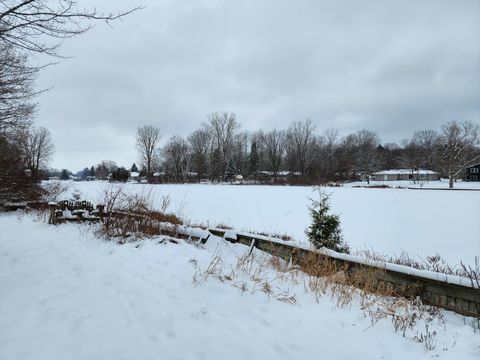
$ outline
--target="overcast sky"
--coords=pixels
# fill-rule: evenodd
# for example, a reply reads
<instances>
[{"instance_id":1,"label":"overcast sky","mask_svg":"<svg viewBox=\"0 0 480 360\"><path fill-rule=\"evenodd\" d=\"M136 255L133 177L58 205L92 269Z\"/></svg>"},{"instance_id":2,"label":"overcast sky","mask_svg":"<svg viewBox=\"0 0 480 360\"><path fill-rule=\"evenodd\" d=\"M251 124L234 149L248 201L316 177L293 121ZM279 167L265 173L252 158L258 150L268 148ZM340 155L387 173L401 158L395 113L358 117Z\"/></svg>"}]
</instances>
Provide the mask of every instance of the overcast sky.
<instances>
[{"instance_id":1,"label":"overcast sky","mask_svg":"<svg viewBox=\"0 0 480 360\"><path fill-rule=\"evenodd\" d=\"M81 5L111 12L141 4L147 7L110 26L100 22L89 33L63 43L62 54L73 57L43 71L38 80L39 88L55 87L39 97L37 124L50 128L56 148L53 167L77 170L108 159L128 167L138 159L134 144L136 128L144 124L153 124L161 129L164 141L173 134L187 135L205 121L208 113L225 110L235 112L243 130L286 128L291 121L311 117L320 132L327 128L338 128L343 135L365 128L378 132L383 142L398 142L411 136L416 129L439 128L449 120L469 120L480 124L480 1L446 0L385 1L251 0L181 0L102 0L100 9L98 1L80 0Z\"/></svg>"}]
</instances>

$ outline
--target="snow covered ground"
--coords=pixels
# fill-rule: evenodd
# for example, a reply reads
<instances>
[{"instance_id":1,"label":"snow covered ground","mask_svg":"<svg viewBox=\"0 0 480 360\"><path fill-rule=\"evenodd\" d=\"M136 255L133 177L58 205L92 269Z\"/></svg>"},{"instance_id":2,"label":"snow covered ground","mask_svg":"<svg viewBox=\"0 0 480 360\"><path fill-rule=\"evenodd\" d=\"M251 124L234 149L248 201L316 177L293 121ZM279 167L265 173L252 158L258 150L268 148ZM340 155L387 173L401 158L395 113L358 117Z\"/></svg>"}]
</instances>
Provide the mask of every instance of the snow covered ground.
<instances>
[{"instance_id":1,"label":"snow covered ground","mask_svg":"<svg viewBox=\"0 0 480 360\"><path fill-rule=\"evenodd\" d=\"M461 262L474 266L476 256L480 256L480 191L455 191L388 189L374 189L341 187L324 189L331 194L332 212L339 214L345 239L354 250L362 250L366 249L389 255L399 255L404 251L410 255L422 257L439 254L454 266ZM141 193L151 190L159 205L163 196L169 196L171 200L170 210L182 216L191 222L214 226L220 223L231 226L238 230L290 234L299 242L306 242L305 231L311 223L308 210L309 198L318 199L318 192L313 187L191 184L187 185L160 185L126 184L125 191ZM97 181L95 182L72 182L73 188L79 190L85 198L96 201L101 199L100 192L110 183Z\"/></svg>"},{"instance_id":2,"label":"snow covered ground","mask_svg":"<svg viewBox=\"0 0 480 360\"><path fill-rule=\"evenodd\" d=\"M357 300L345 309L338 309L328 295L320 298L318 304L302 283L295 285L269 274L272 291L270 295L255 288L253 281L245 279L247 290L243 292L233 279L221 281L212 277L202 281L202 275L215 255L221 254L222 266L227 270L234 267L238 257L248 251L248 247L210 240L203 249L186 243L159 243L160 238L121 245L97 239L87 225L66 224L54 227L29 216L0 214L0 360L41 360L100 359L104 360L193 359L308 359L323 357L335 359L427 359L434 357L459 360L480 358L480 333L464 323L472 320L448 312L444 313L445 323L430 322L430 332L437 331L435 350L427 350L423 344L411 340L425 331L424 325L420 320L404 337L394 331L391 320L380 320L372 326L370 319L365 318ZM276 299L280 292L295 296L297 303L292 305Z\"/></svg>"}]
</instances>

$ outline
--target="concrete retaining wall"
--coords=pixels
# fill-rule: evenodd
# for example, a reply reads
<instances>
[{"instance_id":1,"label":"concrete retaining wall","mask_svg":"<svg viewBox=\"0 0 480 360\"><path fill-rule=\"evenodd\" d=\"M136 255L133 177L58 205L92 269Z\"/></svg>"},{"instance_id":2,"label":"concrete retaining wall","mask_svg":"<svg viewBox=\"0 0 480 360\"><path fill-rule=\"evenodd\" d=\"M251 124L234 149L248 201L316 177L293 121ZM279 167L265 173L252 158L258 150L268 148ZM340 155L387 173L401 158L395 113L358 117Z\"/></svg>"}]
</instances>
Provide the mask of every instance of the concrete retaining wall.
<instances>
[{"instance_id":1,"label":"concrete retaining wall","mask_svg":"<svg viewBox=\"0 0 480 360\"><path fill-rule=\"evenodd\" d=\"M417 275L413 275L402 272L376 267L353 261L334 258L327 255L289 245L284 243L265 239L265 237L252 234L238 234L234 237L228 237L230 231L219 229L207 229L214 235L222 237L229 241L251 246L254 240L253 246L260 250L288 261L301 265L305 259L314 259L319 262L326 261L332 261L340 268L346 269L350 272L360 272L370 268L378 270L375 274L378 286L390 286L400 296L412 299L418 296L426 304L443 308L467 316L480 317L480 289L473 286L464 286L427 278Z\"/></svg>"}]
</instances>

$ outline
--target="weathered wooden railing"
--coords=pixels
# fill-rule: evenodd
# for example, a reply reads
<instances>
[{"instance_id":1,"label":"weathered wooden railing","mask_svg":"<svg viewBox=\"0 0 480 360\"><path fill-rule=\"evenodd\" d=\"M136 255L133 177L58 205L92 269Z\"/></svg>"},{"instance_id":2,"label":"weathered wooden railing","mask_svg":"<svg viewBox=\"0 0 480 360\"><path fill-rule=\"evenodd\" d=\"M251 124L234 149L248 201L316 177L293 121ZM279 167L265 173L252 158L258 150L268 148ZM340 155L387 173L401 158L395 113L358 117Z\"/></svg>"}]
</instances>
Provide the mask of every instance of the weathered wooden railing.
<instances>
[{"instance_id":1,"label":"weathered wooden railing","mask_svg":"<svg viewBox=\"0 0 480 360\"><path fill-rule=\"evenodd\" d=\"M95 208L92 203L87 201L80 201L64 200L66 201L54 202L48 202L49 212L49 216L48 220L49 224L56 224L66 222L80 222L84 221L95 222L101 221L105 215L104 211L105 205L97 205Z\"/></svg>"},{"instance_id":2,"label":"weathered wooden railing","mask_svg":"<svg viewBox=\"0 0 480 360\"><path fill-rule=\"evenodd\" d=\"M106 211L106 206L101 204L94 206L91 202L85 201L78 201L67 200L58 202L48 202L49 212L48 223L53 225L68 222L104 222L110 217L120 219L125 218L134 219L140 221L148 221L151 228L156 228L158 234L168 235L187 240L204 244L208 239L210 235L208 231L200 229L192 229L180 224L174 224L166 222L157 221L145 214L135 213L117 210L113 211Z\"/></svg>"}]
</instances>

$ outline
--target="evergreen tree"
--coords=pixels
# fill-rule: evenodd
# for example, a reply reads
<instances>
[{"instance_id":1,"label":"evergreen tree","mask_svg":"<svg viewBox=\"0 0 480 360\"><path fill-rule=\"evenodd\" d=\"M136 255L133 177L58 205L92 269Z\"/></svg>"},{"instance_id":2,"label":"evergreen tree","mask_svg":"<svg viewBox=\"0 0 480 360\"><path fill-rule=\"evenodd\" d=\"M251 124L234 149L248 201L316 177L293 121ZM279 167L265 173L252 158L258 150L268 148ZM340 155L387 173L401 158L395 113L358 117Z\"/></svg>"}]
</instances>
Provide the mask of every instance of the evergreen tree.
<instances>
[{"instance_id":1,"label":"evergreen tree","mask_svg":"<svg viewBox=\"0 0 480 360\"><path fill-rule=\"evenodd\" d=\"M139 172L138 168L134 162L130 170L130 172L137 172L137 173Z\"/></svg>"},{"instance_id":2,"label":"evergreen tree","mask_svg":"<svg viewBox=\"0 0 480 360\"><path fill-rule=\"evenodd\" d=\"M63 180L69 180L70 176L69 178L69 174L68 170L64 169L63 169L61 173L60 179Z\"/></svg>"},{"instance_id":3,"label":"evergreen tree","mask_svg":"<svg viewBox=\"0 0 480 360\"><path fill-rule=\"evenodd\" d=\"M81 173L81 177L83 181L84 180L89 176L90 176L90 171L88 167L86 167L86 169L85 167Z\"/></svg>"},{"instance_id":4,"label":"evergreen tree","mask_svg":"<svg viewBox=\"0 0 480 360\"><path fill-rule=\"evenodd\" d=\"M312 224L309 228L307 234L309 239L317 249L323 247L339 252L349 253L349 247L344 243L340 227L340 220L338 215L328 213L330 210L329 196L327 194L320 192L320 200L318 201L311 199L310 213L312 218Z\"/></svg>"},{"instance_id":5,"label":"evergreen tree","mask_svg":"<svg viewBox=\"0 0 480 360\"><path fill-rule=\"evenodd\" d=\"M236 168L234 163L232 159L230 159L227 164L224 177L225 181L228 180L232 181L233 176L236 174Z\"/></svg>"},{"instance_id":6,"label":"evergreen tree","mask_svg":"<svg viewBox=\"0 0 480 360\"><path fill-rule=\"evenodd\" d=\"M91 166L90 171L90 176L95 176L96 174L94 166Z\"/></svg>"},{"instance_id":7,"label":"evergreen tree","mask_svg":"<svg viewBox=\"0 0 480 360\"><path fill-rule=\"evenodd\" d=\"M130 172L123 167L121 167L117 169L112 173L112 181L127 182L130 176Z\"/></svg>"},{"instance_id":8,"label":"evergreen tree","mask_svg":"<svg viewBox=\"0 0 480 360\"><path fill-rule=\"evenodd\" d=\"M249 160L249 176L254 176L256 173L258 169L258 157L257 146L256 142L253 142L251 146L251 150Z\"/></svg>"}]
</instances>

